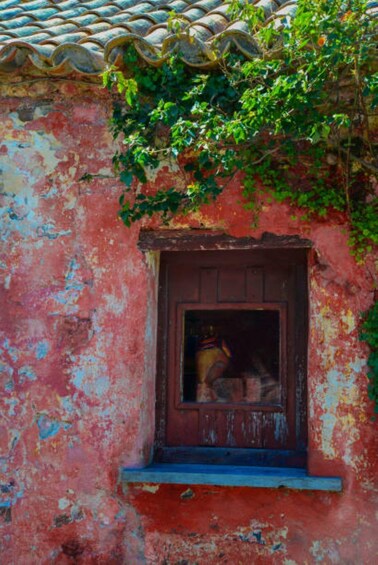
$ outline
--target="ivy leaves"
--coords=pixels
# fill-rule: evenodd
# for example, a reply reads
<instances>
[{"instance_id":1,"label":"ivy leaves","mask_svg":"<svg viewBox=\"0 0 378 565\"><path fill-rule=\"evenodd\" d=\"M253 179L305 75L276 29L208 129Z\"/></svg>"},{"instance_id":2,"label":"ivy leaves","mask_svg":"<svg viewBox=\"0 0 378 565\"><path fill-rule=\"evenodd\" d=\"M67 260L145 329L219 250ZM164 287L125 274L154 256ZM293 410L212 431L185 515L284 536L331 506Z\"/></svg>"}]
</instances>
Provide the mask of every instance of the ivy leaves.
<instances>
[{"instance_id":1,"label":"ivy leaves","mask_svg":"<svg viewBox=\"0 0 378 565\"><path fill-rule=\"evenodd\" d=\"M369 369L368 376L369 380L368 389L368 397L375 402L375 414L378 414L378 302L376 302L372 308L365 314L365 318L360 336L361 340L366 342L370 348L370 354L368 360L368 365Z\"/></svg>"},{"instance_id":2,"label":"ivy leaves","mask_svg":"<svg viewBox=\"0 0 378 565\"><path fill-rule=\"evenodd\" d=\"M153 195L138 194L133 201L122 196L120 216L127 226L144 216L160 213L164 219L179 210L191 210L217 196L222 191L215 179L226 176L234 167L230 166L233 152L223 149L220 133L224 123L222 119L223 106L238 103L238 95L231 87L227 78L221 74L207 75L192 73L175 59L171 59L159 69L148 67L137 67L133 78L119 77L119 71L111 68L104 77L104 85L111 90L115 84L119 93L124 95L125 105L115 107L112 120L113 137L122 136L125 150L114 155L113 162L120 179L126 186L125 192L130 192L134 178L146 185L149 170L156 169L161 163L183 160L179 167L186 181L186 189L181 191L169 186ZM128 64L135 60L135 51L131 47L125 57Z\"/></svg>"},{"instance_id":3,"label":"ivy leaves","mask_svg":"<svg viewBox=\"0 0 378 565\"><path fill-rule=\"evenodd\" d=\"M351 244L358 259L378 241L377 198L374 192L374 180L378 173L375 137L371 127L378 101L378 79L374 67L376 41L375 26L366 11L364 0L315 0L311 3L299 0L295 18L288 17L280 28L275 20L266 25L263 11L242 0L235 0L229 9L232 17L245 20L262 56L247 60L242 54L228 53L214 71L204 73L183 65L178 52L157 68L144 64L132 46L125 53L126 74L112 67L103 75L106 88L115 89L122 98L115 106L111 125L114 137L121 139L123 148L112 158L115 168L125 186L120 215L126 226L143 217L159 213L164 221L177 213L187 212L217 197L231 178L242 171L243 194L251 211L258 210L256 197L262 185L270 197L302 208L305 215L327 216L332 210L345 212L351 224ZM177 181L153 193L150 188L146 191L150 172L165 164L174 165ZM186 22L171 14L170 28L173 33L186 34Z\"/></svg>"}]
</instances>

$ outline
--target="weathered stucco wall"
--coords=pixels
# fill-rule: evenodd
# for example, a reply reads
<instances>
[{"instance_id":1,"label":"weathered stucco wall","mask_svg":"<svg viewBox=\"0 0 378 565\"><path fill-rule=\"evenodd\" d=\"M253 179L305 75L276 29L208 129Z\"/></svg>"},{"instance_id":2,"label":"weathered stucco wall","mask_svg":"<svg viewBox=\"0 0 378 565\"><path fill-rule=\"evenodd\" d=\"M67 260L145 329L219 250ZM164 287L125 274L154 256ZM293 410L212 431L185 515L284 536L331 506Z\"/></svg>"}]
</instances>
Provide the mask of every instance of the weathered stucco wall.
<instances>
[{"instance_id":1,"label":"weathered stucco wall","mask_svg":"<svg viewBox=\"0 0 378 565\"><path fill-rule=\"evenodd\" d=\"M373 301L373 260L359 267L350 256L342 218L307 224L293 218L293 211L281 205L263 203L259 228L252 230L250 213L240 207L238 185L231 186L216 205L205 207L200 213L176 222L174 227L220 227L231 235L259 237L263 233L296 234L313 240L310 269L310 333L308 383L309 405L309 468L312 473L343 476L344 488L341 494L262 489L141 485L122 492L117 478L121 465L143 465L150 455L154 430L154 396L157 257L145 256L136 248L139 226L127 230L116 217L119 186L110 178L113 143L106 127L111 105L107 93L94 86L50 79L30 81L2 88L0 152L1 232L1 302L0 343L1 359L0 484L1 562L9 564L88 563L125 564L150 563L287 563L376 563L378 556L377 523L378 519L377 446L376 424L369 421L373 411L366 394L366 347L358 341L358 317ZM90 184L78 180L87 171L101 175ZM168 173L162 170L156 182Z\"/></svg>"}]
</instances>

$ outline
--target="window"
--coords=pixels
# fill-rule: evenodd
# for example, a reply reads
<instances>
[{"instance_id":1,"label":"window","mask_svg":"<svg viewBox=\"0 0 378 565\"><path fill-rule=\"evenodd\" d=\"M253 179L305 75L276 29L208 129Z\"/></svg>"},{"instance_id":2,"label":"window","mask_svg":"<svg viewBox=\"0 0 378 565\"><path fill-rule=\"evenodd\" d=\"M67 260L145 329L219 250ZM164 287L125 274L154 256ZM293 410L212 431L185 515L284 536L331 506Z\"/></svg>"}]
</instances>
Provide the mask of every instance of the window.
<instances>
[{"instance_id":1,"label":"window","mask_svg":"<svg viewBox=\"0 0 378 565\"><path fill-rule=\"evenodd\" d=\"M170 463L203 463L268 466L305 467L307 434L306 397L306 360L308 315L307 292L307 258L305 249L254 249L218 251L162 251L161 258L159 301L158 355L155 461Z\"/></svg>"}]
</instances>

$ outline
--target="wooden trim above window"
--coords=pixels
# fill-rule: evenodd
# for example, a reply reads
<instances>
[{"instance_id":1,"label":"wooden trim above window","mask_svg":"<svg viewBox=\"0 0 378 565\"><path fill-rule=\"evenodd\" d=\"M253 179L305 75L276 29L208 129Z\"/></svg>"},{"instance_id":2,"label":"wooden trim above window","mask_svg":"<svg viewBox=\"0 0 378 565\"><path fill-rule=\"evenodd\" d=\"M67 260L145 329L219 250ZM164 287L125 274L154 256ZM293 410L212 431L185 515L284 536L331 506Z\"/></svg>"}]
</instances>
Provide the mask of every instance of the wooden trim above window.
<instances>
[{"instance_id":1,"label":"wooden trim above window","mask_svg":"<svg viewBox=\"0 0 378 565\"><path fill-rule=\"evenodd\" d=\"M164 229L159 231L147 230L141 230L139 237L138 246L141 251L171 251L218 250L234 250L270 249L279 248L285 249L312 248L312 243L310 240L302 238L296 235L288 235L280 236L265 232L259 240L252 237L246 237L238 238L229 236L219 230L176 230Z\"/></svg>"}]
</instances>

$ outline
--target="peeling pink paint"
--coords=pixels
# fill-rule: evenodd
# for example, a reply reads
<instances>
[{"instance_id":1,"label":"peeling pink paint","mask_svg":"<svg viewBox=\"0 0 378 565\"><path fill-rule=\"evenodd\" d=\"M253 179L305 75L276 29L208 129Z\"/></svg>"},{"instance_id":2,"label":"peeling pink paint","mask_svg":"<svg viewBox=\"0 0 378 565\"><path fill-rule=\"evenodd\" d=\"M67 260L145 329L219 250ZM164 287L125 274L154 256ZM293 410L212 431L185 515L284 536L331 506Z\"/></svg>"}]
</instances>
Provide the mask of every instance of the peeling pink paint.
<instances>
[{"instance_id":1,"label":"peeling pink paint","mask_svg":"<svg viewBox=\"0 0 378 565\"><path fill-rule=\"evenodd\" d=\"M116 216L120 188L114 179L102 178L109 174L113 143L106 126L111 102L99 87L42 81L25 85L2 87L0 154L1 219L0 286L2 313L0 325L1 372L0 479L1 562L26 564L244 563L377 563L378 476L376 424L371 422L372 408L366 393L366 346L358 341L358 317L373 301L373 258L358 266L350 255L342 216L311 223L300 222L286 206L263 201L259 228L251 229L251 214L240 206L240 187L236 181L217 202L188 217L179 218L172 227L222 228L231 235L260 237L262 233L297 234L313 241L310 269L310 331L308 385L309 407L309 469L313 474L342 475L345 487L341 494L216 487L142 486L122 491L117 479L122 465L142 466L150 456L154 432L154 384L158 257L152 253L145 256L136 248L139 225L126 230ZM89 185L78 180L86 171L103 174ZM153 182L157 184L171 173L163 168Z\"/></svg>"}]
</instances>

